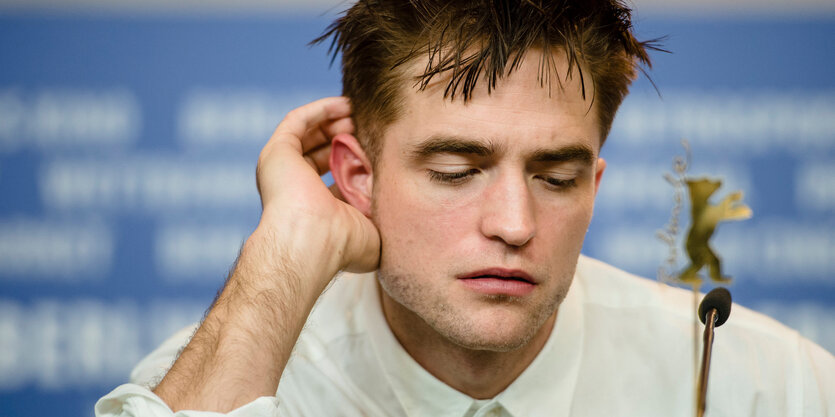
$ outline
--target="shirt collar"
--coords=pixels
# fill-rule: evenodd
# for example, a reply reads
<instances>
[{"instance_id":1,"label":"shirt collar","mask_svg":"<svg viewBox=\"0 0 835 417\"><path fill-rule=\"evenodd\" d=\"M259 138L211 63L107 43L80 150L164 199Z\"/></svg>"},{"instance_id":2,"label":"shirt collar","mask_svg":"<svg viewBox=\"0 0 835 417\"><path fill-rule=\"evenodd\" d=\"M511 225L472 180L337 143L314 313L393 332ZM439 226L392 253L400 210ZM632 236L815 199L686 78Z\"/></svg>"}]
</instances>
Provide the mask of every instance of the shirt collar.
<instances>
[{"instance_id":1,"label":"shirt collar","mask_svg":"<svg viewBox=\"0 0 835 417\"><path fill-rule=\"evenodd\" d=\"M543 348L528 368L504 391L495 398L504 408L514 416L545 415L567 415L570 409L573 391L579 368L583 337L582 289L578 282L574 282L560 306L555 326ZM384 318L376 278L367 279L360 308L372 346L391 387L409 417L461 417L468 413L475 399L443 383L418 364L397 341Z\"/></svg>"}]
</instances>

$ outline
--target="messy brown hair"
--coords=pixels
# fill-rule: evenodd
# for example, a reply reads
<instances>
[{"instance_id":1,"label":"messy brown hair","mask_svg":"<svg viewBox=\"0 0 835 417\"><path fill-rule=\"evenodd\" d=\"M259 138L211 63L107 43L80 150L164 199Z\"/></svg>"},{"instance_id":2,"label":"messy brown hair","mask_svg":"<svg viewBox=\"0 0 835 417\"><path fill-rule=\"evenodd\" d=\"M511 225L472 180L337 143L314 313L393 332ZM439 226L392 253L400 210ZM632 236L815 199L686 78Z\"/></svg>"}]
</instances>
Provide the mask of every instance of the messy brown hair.
<instances>
[{"instance_id":1,"label":"messy brown hair","mask_svg":"<svg viewBox=\"0 0 835 417\"><path fill-rule=\"evenodd\" d=\"M357 136L373 164L382 150L381 138L384 129L398 118L402 110L402 93L408 65L421 57L429 58L424 71L414 79L414 86L423 90L435 76L450 75L443 96L452 100L459 94L464 101L470 99L479 80L483 77L490 92L496 87L498 80L511 74L521 63L527 51L537 48L542 50L538 79L541 85L550 87L555 80L559 86L576 72L580 79L583 98L587 98L584 77L591 77L594 92L589 109L596 102L602 141L606 138L617 110L638 70L651 65L647 50L657 48L652 41L640 42L632 35L631 10L618 0L359 0L329 27L314 43L332 38L331 50L334 60L338 53L342 54L343 94L351 99ZM556 51L564 53L568 62L567 74L557 74L553 56Z\"/></svg>"}]
</instances>

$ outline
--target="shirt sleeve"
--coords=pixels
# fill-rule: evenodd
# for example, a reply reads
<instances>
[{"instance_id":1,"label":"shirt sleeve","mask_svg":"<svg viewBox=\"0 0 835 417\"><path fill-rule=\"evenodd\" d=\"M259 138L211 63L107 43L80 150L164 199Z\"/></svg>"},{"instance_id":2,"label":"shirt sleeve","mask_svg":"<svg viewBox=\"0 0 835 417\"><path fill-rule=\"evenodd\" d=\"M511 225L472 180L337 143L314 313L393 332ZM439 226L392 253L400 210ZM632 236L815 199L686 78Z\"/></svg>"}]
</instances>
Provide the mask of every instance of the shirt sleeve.
<instances>
[{"instance_id":1,"label":"shirt sleeve","mask_svg":"<svg viewBox=\"0 0 835 417\"><path fill-rule=\"evenodd\" d=\"M154 387L168 370L176 359L182 347L187 344L197 327L196 324L178 331L146 357L135 367L131 374L130 383L119 386L98 401L95 406L95 417L212 417L216 416L245 417L278 416L278 400L274 397L261 397L226 414L214 412L185 410L174 413L163 400L154 394L148 387Z\"/></svg>"},{"instance_id":2,"label":"shirt sleeve","mask_svg":"<svg viewBox=\"0 0 835 417\"><path fill-rule=\"evenodd\" d=\"M203 411L182 410L175 413L166 405L164 401L148 389L142 386L134 384L125 384L118 387L98 401L95 406L95 417L214 417L218 416L239 417L272 417L278 415L278 400L274 397L261 397L232 411L227 414Z\"/></svg>"}]
</instances>

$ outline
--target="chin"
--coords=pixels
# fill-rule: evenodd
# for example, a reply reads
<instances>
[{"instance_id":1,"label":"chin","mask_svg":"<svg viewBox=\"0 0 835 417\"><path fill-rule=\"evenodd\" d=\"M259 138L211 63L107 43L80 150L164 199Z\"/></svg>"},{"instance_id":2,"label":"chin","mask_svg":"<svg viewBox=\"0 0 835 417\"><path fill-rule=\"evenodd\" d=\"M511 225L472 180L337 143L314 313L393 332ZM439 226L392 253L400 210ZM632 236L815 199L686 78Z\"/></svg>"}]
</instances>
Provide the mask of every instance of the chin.
<instances>
[{"instance_id":1,"label":"chin","mask_svg":"<svg viewBox=\"0 0 835 417\"><path fill-rule=\"evenodd\" d=\"M420 337L438 336L450 344L477 351L508 352L525 347L538 333L546 322L555 312L564 294L552 294L545 299L526 300L505 296L474 299L465 293L461 294L426 283L411 275L392 273L381 266L377 276L383 290L397 307L401 318L397 320L402 328L409 328Z\"/></svg>"},{"instance_id":2,"label":"chin","mask_svg":"<svg viewBox=\"0 0 835 417\"><path fill-rule=\"evenodd\" d=\"M446 335L447 339L451 342L465 349L476 351L503 352L510 352L520 349L528 344L532 338L533 334L522 337L502 337L476 336L470 335L459 337L456 335Z\"/></svg>"},{"instance_id":3,"label":"chin","mask_svg":"<svg viewBox=\"0 0 835 417\"><path fill-rule=\"evenodd\" d=\"M467 349L472 350L500 352L508 352L522 348L528 344L541 329L544 324L554 311L550 309L543 309L539 312L521 311L510 311L506 308L501 308L497 311L465 313L457 317L449 317L454 320L443 320L434 323L427 320L427 323L445 338L454 344Z\"/></svg>"}]
</instances>

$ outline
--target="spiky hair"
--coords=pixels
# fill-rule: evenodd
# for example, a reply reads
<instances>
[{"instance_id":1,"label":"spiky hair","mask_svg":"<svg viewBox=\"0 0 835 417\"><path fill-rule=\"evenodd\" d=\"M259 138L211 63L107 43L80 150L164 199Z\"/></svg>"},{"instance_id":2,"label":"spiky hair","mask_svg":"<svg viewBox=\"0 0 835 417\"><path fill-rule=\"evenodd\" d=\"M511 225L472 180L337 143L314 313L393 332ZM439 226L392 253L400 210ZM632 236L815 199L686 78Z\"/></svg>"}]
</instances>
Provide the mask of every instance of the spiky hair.
<instances>
[{"instance_id":1,"label":"spiky hair","mask_svg":"<svg viewBox=\"0 0 835 417\"><path fill-rule=\"evenodd\" d=\"M359 0L328 28L314 43L332 38L331 51L335 60L338 53L342 53L343 93L352 100L359 137L373 161L381 148L378 138L386 126L398 118L401 110L404 82L414 74L407 74L407 65L423 58L427 62L422 74L413 79L413 85L419 89L425 89L436 75L450 75L443 96L453 100L459 95L466 102L470 97L483 76L489 92L496 88L497 81L518 69L528 51L538 47L542 52L539 64L538 81L549 89L555 79L561 88L563 77L579 76L584 100L586 96L584 78L590 76L594 92L590 104L597 102L602 141L607 135L616 112L638 70L651 65L647 49L657 49L651 41L639 42L633 34L630 9L619 0ZM554 60L554 53L564 53L568 63L567 73L559 75Z\"/></svg>"}]
</instances>

